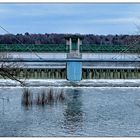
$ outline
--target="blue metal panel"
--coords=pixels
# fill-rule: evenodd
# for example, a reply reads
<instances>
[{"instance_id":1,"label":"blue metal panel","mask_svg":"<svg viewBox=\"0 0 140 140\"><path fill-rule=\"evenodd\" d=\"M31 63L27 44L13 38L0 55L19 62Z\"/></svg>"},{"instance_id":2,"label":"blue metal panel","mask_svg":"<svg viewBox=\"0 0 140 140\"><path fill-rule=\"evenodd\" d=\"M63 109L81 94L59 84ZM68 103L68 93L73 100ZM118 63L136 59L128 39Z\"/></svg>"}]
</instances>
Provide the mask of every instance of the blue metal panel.
<instances>
[{"instance_id":1,"label":"blue metal panel","mask_svg":"<svg viewBox=\"0 0 140 140\"><path fill-rule=\"evenodd\" d=\"M80 81L82 78L82 62L67 62L67 80L72 81Z\"/></svg>"}]
</instances>

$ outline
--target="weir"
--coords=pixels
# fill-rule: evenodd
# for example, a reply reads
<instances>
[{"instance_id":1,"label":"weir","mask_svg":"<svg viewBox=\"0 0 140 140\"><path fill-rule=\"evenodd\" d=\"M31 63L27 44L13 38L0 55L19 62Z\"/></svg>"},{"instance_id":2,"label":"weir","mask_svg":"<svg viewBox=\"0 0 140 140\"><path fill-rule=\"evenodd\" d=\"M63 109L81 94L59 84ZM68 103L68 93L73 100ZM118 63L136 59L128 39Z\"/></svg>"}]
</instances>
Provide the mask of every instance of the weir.
<instances>
[{"instance_id":1,"label":"weir","mask_svg":"<svg viewBox=\"0 0 140 140\"><path fill-rule=\"evenodd\" d=\"M73 82L74 81L79 81L83 79L140 79L140 60L139 58L135 59L130 58L124 59L121 58L113 59L108 58L104 59L97 59L83 58L80 49L82 45L82 37L78 35L74 35L72 36L68 36L64 39L66 39L66 48L70 49L69 50L67 54L67 58L55 58L24 58L8 58L4 59L4 58L0 59L0 64L4 62L4 63L19 62L19 63L23 62L24 66L19 67L15 68L11 68L10 74L11 73L12 73L17 77L20 79L26 78L33 79L66 79Z\"/></svg>"},{"instance_id":2,"label":"weir","mask_svg":"<svg viewBox=\"0 0 140 140\"><path fill-rule=\"evenodd\" d=\"M98 69L94 68L90 69L82 68L82 75L80 80L87 79L140 79L140 69ZM66 79L70 80L67 77L67 73L66 69L50 69L42 68L44 69L38 68L39 69L31 68L25 69L21 68L19 69L15 69L11 70L11 75L13 72L15 76L20 79L28 78L31 79ZM0 77L0 78L4 78L2 77Z\"/></svg>"}]
</instances>

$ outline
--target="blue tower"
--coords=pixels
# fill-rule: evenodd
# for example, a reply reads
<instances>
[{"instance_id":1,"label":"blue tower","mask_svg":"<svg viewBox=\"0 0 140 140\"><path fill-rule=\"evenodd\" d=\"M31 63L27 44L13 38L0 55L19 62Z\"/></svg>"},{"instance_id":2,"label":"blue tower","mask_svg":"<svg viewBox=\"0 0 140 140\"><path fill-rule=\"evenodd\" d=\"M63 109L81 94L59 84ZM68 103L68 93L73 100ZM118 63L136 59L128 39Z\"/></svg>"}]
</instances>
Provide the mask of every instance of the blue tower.
<instances>
[{"instance_id":1,"label":"blue tower","mask_svg":"<svg viewBox=\"0 0 140 140\"><path fill-rule=\"evenodd\" d=\"M66 45L70 46L69 47L70 52L67 55L67 59L82 59L82 54L80 52L80 47L82 44L82 36L78 35L73 35L65 37L66 41ZM78 81L82 80L82 62L77 62L71 61L73 62L67 62L67 80L72 81Z\"/></svg>"}]
</instances>

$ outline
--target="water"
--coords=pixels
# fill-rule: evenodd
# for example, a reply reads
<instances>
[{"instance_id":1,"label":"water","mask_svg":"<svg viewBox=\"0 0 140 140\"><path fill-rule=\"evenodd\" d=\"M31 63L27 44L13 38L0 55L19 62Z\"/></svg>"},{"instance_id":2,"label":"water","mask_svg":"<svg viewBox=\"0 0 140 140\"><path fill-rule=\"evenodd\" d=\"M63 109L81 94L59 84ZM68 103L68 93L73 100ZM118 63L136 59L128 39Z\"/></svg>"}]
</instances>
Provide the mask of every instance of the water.
<instances>
[{"instance_id":1,"label":"water","mask_svg":"<svg viewBox=\"0 0 140 140\"><path fill-rule=\"evenodd\" d=\"M23 89L15 87L16 88L0 88L0 132L0 136L140 136L140 88L116 88L110 87L102 88L104 87L96 88L65 88L63 89L66 99L66 100L62 102L58 102L47 104L43 106L34 104L31 106L23 106L21 102L22 102ZM50 89L41 87L37 88L33 87L29 89L33 94L34 97L43 90L47 91ZM58 94L61 88L54 88L53 90L55 94ZM1 98L5 98L3 107L3 101Z\"/></svg>"}]
</instances>

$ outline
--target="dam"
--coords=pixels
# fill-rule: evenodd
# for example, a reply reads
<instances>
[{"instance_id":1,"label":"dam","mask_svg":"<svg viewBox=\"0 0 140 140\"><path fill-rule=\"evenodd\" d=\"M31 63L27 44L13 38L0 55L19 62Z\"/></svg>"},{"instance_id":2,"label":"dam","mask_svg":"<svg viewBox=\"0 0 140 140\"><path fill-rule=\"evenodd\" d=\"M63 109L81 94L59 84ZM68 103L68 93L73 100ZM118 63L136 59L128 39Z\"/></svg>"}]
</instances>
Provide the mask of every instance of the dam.
<instances>
[{"instance_id":1,"label":"dam","mask_svg":"<svg viewBox=\"0 0 140 140\"><path fill-rule=\"evenodd\" d=\"M19 64L15 67L11 67L11 73L20 79L66 79L70 81L80 81L86 79L140 79L140 61L139 54L140 50L139 47L133 47L117 45L112 46L108 45L83 44L82 43L82 39L84 38L80 35L65 36L66 44L45 44L41 45L23 44L0 44L0 53L6 55L6 57L1 58L0 63L11 63L13 62Z\"/></svg>"}]
</instances>

